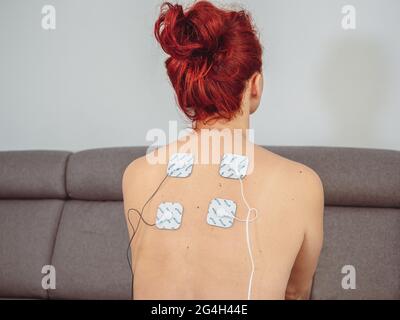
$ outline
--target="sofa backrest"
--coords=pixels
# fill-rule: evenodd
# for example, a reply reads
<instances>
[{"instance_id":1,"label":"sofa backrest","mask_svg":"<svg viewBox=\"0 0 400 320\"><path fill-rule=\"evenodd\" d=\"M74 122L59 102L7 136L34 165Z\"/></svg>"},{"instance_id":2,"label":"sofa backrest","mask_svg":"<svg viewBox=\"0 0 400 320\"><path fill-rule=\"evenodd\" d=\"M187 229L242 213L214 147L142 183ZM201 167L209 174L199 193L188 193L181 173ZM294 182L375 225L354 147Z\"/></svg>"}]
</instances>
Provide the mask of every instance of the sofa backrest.
<instances>
[{"instance_id":1,"label":"sofa backrest","mask_svg":"<svg viewBox=\"0 0 400 320\"><path fill-rule=\"evenodd\" d=\"M33 151L0 151L0 298L79 299L130 299L131 277L127 260L128 235L123 212L121 181L125 167L133 160L145 154L146 147L123 147L86 150L79 152L37 150ZM375 298L400 299L400 293L400 169L400 151L322 147L267 147L271 151L309 166L320 175L325 190L325 231L324 244L314 281L312 299L368 299ZM42 289L42 281L46 265L54 266L56 271L56 289ZM353 267L356 272L356 289L346 289L341 286L347 280L345 273Z\"/></svg>"}]
</instances>

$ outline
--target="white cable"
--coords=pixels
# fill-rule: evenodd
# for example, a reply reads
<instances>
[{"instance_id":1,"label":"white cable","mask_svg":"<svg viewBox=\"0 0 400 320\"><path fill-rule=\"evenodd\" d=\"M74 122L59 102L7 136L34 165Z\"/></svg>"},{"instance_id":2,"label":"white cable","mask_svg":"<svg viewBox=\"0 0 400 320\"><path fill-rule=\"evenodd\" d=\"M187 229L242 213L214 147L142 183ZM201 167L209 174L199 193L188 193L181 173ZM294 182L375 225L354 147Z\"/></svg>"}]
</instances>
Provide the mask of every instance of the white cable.
<instances>
[{"instance_id":1,"label":"white cable","mask_svg":"<svg viewBox=\"0 0 400 320\"><path fill-rule=\"evenodd\" d=\"M232 218L241 222L248 222L246 221L252 222L256 220L258 216L258 210L255 208L250 208L250 207L244 195L243 180L242 182L241 175L236 171L235 171L239 178L238 178L240 182L241 186L241 195L243 200L245 204L248 209L248 215L246 219L242 219L238 218L234 215L229 212L226 212L228 216ZM255 216L254 217L253 219L248 219L249 215L251 211L253 211Z\"/></svg>"},{"instance_id":2,"label":"white cable","mask_svg":"<svg viewBox=\"0 0 400 320\"><path fill-rule=\"evenodd\" d=\"M241 187L241 192L244 203L245 203L248 210L247 214L246 223L246 237L248 250L251 263L251 271L249 280L248 291L247 299L249 300L251 299L252 283L255 267L252 251L251 246L251 242L249 230L249 219L252 209L254 209L257 214L257 210L254 208L251 208L248 203L244 195L243 186L243 182L240 175L239 174L239 179Z\"/></svg>"},{"instance_id":3,"label":"white cable","mask_svg":"<svg viewBox=\"0 0 400 320\"><path fill-rule=\"evenodd\" d=\"M243 183L241 175L236 168L234 168L239 180L241 188L241 195L244 202L248 210L246 220L239 219L235 217L237 220L246 222L246 238L248 250L249 255L251 263L251 271L249 279L248 289L247 300L251 300L252 283L255 267L252 250L251 247L251 242L249 230L249 221L253 221L257 218L258 214L258 210L255 208L251 208L248 203L245 197ZM253 210L255 213L255 218L251 220L249 220L250 215Z\"/></svg>"}]
</instances>

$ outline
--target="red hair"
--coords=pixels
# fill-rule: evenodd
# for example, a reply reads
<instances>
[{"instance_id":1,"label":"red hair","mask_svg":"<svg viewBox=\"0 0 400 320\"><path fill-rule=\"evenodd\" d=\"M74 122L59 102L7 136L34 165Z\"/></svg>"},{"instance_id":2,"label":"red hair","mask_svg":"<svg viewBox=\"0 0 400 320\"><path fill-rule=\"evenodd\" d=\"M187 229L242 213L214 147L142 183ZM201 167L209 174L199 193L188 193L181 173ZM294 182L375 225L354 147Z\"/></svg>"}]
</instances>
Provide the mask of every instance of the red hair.
<instances>
[{"instance_id":1,"label":"red hair","mask_svg":"<svg viewBox=\"0 0 400 320\"><path fill-rule=\"evenodd\" d=\"M169 55L165 63L168 75L175 90L180 108L193 121L220 118L231 120L239 112L243 93L247 80L256 72L261 72L262 62L262 49L251 20L250 14L243 10L235 11L221 9L206 1L198 1L184 11L181 5L166 2L161 6L160 15L155 24L154 33L163 50Z\"/></svg>"}]
</instances>

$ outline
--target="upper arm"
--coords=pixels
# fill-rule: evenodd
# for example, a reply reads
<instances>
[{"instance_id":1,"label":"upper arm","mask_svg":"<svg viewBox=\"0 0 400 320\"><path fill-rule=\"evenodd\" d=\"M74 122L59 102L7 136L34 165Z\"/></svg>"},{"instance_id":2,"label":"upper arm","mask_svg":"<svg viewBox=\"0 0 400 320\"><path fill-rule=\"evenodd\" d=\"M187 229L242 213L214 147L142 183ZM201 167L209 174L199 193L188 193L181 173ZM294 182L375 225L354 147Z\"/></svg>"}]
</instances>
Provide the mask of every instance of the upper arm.
<instances>
[{"instance_id":1,"label":"upper arm","mask_svg":"<svg viewBox=\"0 0 400 320\"><path fill-rule=\"evenodd\" d=\"M317 267L319 257L323 242L323 223L324 201L324 196L322 183L318 175L311 169L306 167L303 171L304 174L302 184L303 188L301 195L303 200L301 206L300 213L304 222L304 238L292 269L286 291L286 299L308 299L310 295L314 273Z\"/></svg>"}]
</instances>

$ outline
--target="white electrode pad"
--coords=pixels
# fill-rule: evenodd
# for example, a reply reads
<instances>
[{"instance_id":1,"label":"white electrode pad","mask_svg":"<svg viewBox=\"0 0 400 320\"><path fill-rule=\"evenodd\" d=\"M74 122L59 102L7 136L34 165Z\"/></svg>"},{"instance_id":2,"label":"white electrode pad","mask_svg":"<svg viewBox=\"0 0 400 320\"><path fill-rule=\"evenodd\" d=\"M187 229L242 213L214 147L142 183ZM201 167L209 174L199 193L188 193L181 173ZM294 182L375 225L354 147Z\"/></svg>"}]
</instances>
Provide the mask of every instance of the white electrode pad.
<instances>
[{"instance_id":1,"label":"white electrode pad","mask_svg":"<svg viewBox=\"0 0 400 320\"><path fill-rule=\"evenodd\" d=\"M181 224L183 209L182 205L180 203L166 202L162 202L159 206L157 210L156 225L157 228L161 229L174 230L179 228Z\"/></svg>"},{"instance_id":2,"label":"white electrode pad","mask_svg":"<svg viewBox=\"0 0 400 320\"><path fill-rule=\"evenodd\" d=\"M194 160L194 158L192 154L188 153L176 153L171 156L171 157L168 164L167 171L168 176L175 177L180 177L182 178L187 177L191 174L193 166Z\"/></svg>"},{"instance_id":3,"label":"white electrode pad","mask_svg":"<svg viewBox=\"0 0 400 320\"><path fill-rule=\"evenodd\" d=\"M207 219L207 223L211 225L224 228L228 228L232 226L236 212L236 203L232 200L216 198L211 201L209 205Z\"/></svg>"},{"instance_id":4,"label":"white electrode pad","mask_svg":"<svg viewBox=\"0 0 400 320\"><path fill-rule=\"evenodd\" d=\"M222 177L235 179L244 178L247 172L249 160L246 156L234 154L224 154L220 164L220 168L219 172Z\"/></svg>"}]
</instances>

